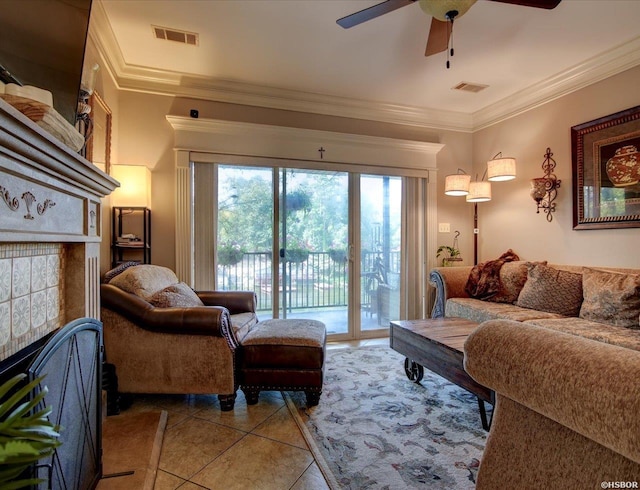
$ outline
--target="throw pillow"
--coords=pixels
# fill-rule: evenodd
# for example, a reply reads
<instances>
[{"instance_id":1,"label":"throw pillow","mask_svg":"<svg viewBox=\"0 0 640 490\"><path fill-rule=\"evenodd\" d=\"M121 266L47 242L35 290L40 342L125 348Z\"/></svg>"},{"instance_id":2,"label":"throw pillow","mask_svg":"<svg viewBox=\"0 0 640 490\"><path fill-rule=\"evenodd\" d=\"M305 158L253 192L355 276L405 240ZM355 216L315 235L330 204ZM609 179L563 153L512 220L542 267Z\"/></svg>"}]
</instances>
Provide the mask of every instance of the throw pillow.
<instances>
[{"instance_id":1,"label":"throw pillow","mask_svg":"<svg viewBox=\"0 0 640 490\"><path fill-rule=\"evenodd\" d=\"M185 283L181 282L170 286L162 290L157 292L149 299L149 303L157 307L163 308L172 307L183 307L204 306L204 304L193 290Z\"/></svg>"},{"instance_id":2,"label":"throw pillow","mask_svg":"<svg viewBox=\"0 0 640 490\"><path fill-rule=\"evenodd\" d=\"M144 264L133 267L129 267L114 278L109 281L109 283L125 291L138 296L148 301L150 297L157 292L169 286L179 282L173 271L165 267L148 264Z\"/></svg>"},{"instance_id":3,"label":"throw pillow","mask_svg":"<svg viewBox=\"0 0 640 490\"><path fill-rule=\"evenodd\" d=\"M116 267L110 270L104 274L103 279L103 283L108 283L114 278L118 275L123 272L130 267L134 266L139 265L139 262L133 261L128 261L120 264Z\"/></svg>"},{"instance_id":4,"label":"throw pillow","mask_svg":"<svg viewBox=\"0 0 640 490\"><path fill-rule=\"evenodd\" d=\"M580 311L583 300L582 281L582 274L561 270L539 263L533 263L528 265L527 279L521 291L515 304L518 306L551 313L555 313L570 317L577 317Z\"/></svg>"},{"instance_id":5,"label":"throw pillow","mask_svg":"<svg viewBox=\"0 0 640 490\"><path fill-rule=\"evenodd\" d=\"M640 275L599 270L585 267L583 271L583 286L584 300L580 312L580 318L613 325L635 329L639 329L640 303Z\"/></svg>"}]
</instances>

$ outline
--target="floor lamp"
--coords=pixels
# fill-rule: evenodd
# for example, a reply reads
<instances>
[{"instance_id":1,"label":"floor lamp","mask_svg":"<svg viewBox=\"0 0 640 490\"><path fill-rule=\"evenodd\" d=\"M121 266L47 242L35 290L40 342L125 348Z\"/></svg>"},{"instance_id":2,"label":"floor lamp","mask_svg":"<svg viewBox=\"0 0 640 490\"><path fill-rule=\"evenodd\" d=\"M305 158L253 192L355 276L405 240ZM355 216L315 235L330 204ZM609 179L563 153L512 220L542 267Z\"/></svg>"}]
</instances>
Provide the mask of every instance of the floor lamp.
<instances>
[{"instance_id":1,"label":"floor lamp","mask_svg":"<svg viewBox=\"0 0 640 490\"><path fill-rule=\"evenodd\" d=\"M478 202L491 201L491 181L504 181L513 180L516 175L516 159L509 157L502 157L502 153L500 152L487 162L487 166L481 180L471 181L471 177L462 170L458 169L457 173L445 177L445 194L453 196L466 196L466 201L474 204L474 265L478 265L478 237L479 233L478 222Z\"/></svg>"}]
</instances>

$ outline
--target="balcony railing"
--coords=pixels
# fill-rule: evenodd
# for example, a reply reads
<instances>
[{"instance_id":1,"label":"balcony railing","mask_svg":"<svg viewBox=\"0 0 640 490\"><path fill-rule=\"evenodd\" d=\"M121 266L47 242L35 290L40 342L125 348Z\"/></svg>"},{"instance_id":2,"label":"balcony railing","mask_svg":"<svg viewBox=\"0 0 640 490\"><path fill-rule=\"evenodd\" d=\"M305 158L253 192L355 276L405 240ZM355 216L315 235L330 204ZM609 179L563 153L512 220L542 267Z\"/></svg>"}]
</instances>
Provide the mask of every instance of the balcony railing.
<instances>
[{"instance_id":1,"label":"balcony railing","mask_svg":"<svg viewBox=\"0 0 640 490\"><path fill-rule=\"evenodd\" d=\"M284 262L279 265L278 278L278 292L281 306L285 306L289 311L298 309L319 308L346 307L348 296L348 262L345 256L331 252L309 252L308 258L301 262ZM270 252L246 252L241 261L234 265L218 266L217 289L232 290L247 290L256 292L258 300L258 310L271 310L273 297L272 262ZM380 253L366 252L362 253L361 269L362 273L361 294L362 305L370 304L372 291L381 282L387 282L390 275L398 276L400 268L400 251L388 253L388 267L384 266L384 261Z\"/></svg>"}]
</instances>

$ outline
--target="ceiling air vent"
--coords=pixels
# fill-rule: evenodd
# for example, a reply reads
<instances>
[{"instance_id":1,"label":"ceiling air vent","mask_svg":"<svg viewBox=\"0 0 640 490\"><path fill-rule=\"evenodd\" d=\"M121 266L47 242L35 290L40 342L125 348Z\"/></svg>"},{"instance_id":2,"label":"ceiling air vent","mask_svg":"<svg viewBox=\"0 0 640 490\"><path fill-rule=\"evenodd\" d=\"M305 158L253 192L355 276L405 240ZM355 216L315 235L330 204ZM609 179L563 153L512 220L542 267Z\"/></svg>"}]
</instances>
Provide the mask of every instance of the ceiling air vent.
<instances>
[{"instance_id":1,"label":"ceiling air vent","mask_svg":"<svg viewBox=\"0 0 640 490\"><path fill-rule=\"evenodd\" d=\"M455 90L466 91L468 92L477 93L483 90L489 86L487 85L470 83L468 82L461 82L452 88Z\"/></svg>"},{"instance_id":2,"label":"ceiling air vent","mask_svg":"<svg viewBox=\"0 0 640 490\"><path fill-rule=\"evenodd\" d=\"M196 33L190 32L169 28L157 26L152 26L154 34L157 39L162 39L181 43L190 45L197 46L199 42L199 35Z\"/></svg>"}]
</instances>

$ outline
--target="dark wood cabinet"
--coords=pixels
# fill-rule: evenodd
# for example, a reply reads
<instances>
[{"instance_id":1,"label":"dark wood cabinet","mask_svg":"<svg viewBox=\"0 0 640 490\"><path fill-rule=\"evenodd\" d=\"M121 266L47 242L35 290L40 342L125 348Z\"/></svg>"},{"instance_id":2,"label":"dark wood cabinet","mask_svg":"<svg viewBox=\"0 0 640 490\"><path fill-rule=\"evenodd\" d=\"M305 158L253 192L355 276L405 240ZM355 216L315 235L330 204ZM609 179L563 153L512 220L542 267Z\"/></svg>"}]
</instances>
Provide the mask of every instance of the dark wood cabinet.
<instances>
[{"instance_id":1,"label":"dark wood cabinet","mask_svg":"<svg viewBox=\"0 0 640 490\"><path fill-rule=\"evenodd\" d=\"M126 261L134 261L147 264L151 262L151 209L144 207L112 207L112 267L116 267L119 264Z\"/></svg>"}]
</instances>

